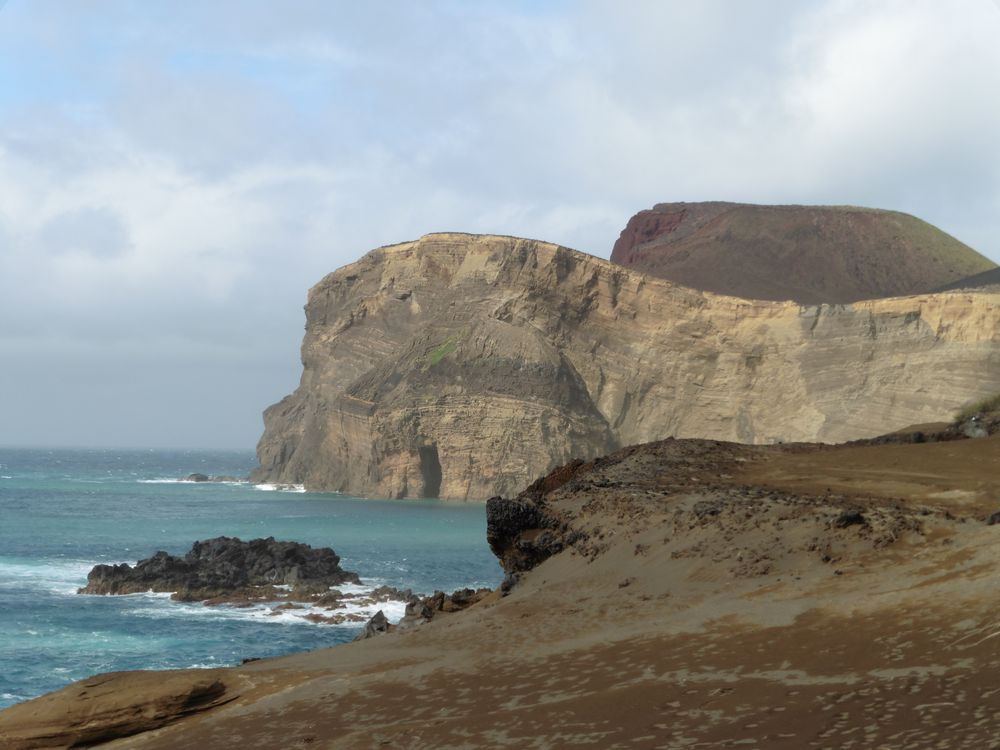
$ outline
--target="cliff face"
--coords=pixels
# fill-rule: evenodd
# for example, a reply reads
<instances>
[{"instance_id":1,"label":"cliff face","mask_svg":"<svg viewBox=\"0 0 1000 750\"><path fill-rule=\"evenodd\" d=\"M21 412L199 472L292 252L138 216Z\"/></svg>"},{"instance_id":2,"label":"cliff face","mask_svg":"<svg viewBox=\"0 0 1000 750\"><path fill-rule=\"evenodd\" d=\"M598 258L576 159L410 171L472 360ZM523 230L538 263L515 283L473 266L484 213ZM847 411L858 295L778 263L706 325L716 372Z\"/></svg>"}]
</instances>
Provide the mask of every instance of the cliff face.
<instances>
[{"instance_id":1,"label":"cliff face","mask_svg":"<svg viewBox=\"0 0 1000 750\"><path fill-rule=\"evenodd\" d=\"M753 301L698 292L552 244L507 237L433 233L417 241L378 249L326 277L309 292L300 388L267 411L255 479L370 496L481 499L498 494L511 494L557 465L610 452L617 447L671 436L717 438L749 443L820 440L835 441L871 436L911 424L947 419L966 401L1000 390L1000 294L956 293L806 307L794 303Z\"/></svg>"},{"instance_id":2,"label":"cliff face","mask_svg":"<svg viewBox=\"0 0 1000 750\"><path fill-rule=\"evenodd\" d=\"M709 202L659 204L632 217L614 246L611 261L701 290L755 299L790 300L808 304L837 303L932 292L965 277L995 269L995 264L954 238L918 218L898 212L846 206L773 206Z\"/></svg>"}]
</instances>

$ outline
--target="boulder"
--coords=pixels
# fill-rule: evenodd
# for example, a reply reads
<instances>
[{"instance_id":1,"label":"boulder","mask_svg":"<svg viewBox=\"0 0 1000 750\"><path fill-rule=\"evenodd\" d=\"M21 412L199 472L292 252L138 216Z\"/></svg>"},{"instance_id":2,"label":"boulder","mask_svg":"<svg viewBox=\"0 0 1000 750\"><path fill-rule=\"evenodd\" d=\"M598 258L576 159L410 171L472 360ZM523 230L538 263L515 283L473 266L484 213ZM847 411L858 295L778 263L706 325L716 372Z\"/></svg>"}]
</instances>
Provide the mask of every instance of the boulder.
<instances>
[{"instance_id":1,"label":"boulder","mask_svg":"<svg viewBox=\"0 0 1000 750\"><path fill-rule=\"evenodd\" d=\"M838 515L834 522L835 528L845 528L856 525L867 525L867 520L863 514L857 510L845 510Z\"/></svg>"},{"instance_id":2,"label":"boulder","mask_svg":"<svg viewBox=\"0 0 1000 750\"><path fill-rule=\"evenodd\" d=\"M356 637L355 640L364 640L389 631L390 623L382 610L379 610L376 614L371 617L362 630Z\"/></svg>"},{"instance_id":3,"label":"boulder","mask_svg":"<svg viewBox=\"0 0 1000 750\"><path fill-rule=\"evenodd\" d=\"M231 677L223 670L185 670L106 673L77 682L59 691L5 709L0 730L0 746L9 750L27 750L31 748L89 747L160 728L179 719L220 706L239 696L239 690L227 681Z\"/></svg>"}]
</instances>

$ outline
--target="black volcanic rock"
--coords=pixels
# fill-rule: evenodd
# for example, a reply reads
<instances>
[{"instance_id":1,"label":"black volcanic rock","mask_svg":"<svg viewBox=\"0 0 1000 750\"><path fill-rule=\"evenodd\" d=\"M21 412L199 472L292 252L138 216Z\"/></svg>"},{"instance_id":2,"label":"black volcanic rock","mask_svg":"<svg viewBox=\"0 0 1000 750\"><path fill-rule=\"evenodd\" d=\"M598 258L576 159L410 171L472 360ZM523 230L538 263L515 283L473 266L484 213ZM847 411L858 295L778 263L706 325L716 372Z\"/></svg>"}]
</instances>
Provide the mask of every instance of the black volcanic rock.
<instances>
[{"instance_id":1,"label":"black volcanic rock","mask_svg":"<svg viewBox=\"0 0 1000 750\"><path fill-rule=\"evenodd\" d=\"M401 592L392 589L395 598L405 598L407 602L405 613L397 624L390 623L381 609L369 619L360 633L356 636L355 640L363 640L399 629L406 629L416 627L432 620L440 613L450 614L461 611L481 601L491 594L492 590L488 588L471 589L463 588L448 594L436 590L432 595L423 597L414 596L409 592Z\"/></svg>"},{"instance_id":2,"label":"black volcanic rock","mask_svg":"<svg viewBox=\"0 0 1000 750\"><path fill-rule=\"evenodd\" d=\"M371 617L362 630L355 638L355 640L362 640L370 638L383 633L389 632L390 624L383 611L379 610L375 615Z\"/></svg>"},{"instance_id":3,"label":"black volcanic rock","mask_svg":"<svg viewBox=\"0 0 1000 750\"><path fill-rule=\"evenodd\" d=\"M506 575L501 591L507 592L514 584L520 573L532 569L549 557L563 550L568 543L564 533L566 528L547 513L544 500L537 494L526 492L514 499L507 499L497 496L487 500L487 540L492 552L497 556Z\"/></svg>"},{"instance_id":4,"label":"black volcanic rock","mask_svg":"<svg viewBox=\"0 0 1000 750\"><path fill-rule=\"evenodd\" d=\"M358 574L341 569L339 556L330 548L314 548L305 544L276 540L272 537L244 542L237 538L220 537L196 542L183 558L160 551L132 566L127 564L95 566L88 576L88 584L78 591L84 594L124 594L144 592L174 592L176 598L191 600L216 598L242 592L251 587L290 585L297 587L323 588L348 583L361 583Z\"/></svg>"},{"instance_id":5,"label":"black volcanic rock","mask_svg":"<svg viewBox=\"0 0 1000 750\"><path fill-rule=\"evenodd\" d=\"M835 528L845 528L856 525L867 525L868 523L864 515L859 510L845 510L838 515L834 522Z\"/></svg>"}]
</instances>

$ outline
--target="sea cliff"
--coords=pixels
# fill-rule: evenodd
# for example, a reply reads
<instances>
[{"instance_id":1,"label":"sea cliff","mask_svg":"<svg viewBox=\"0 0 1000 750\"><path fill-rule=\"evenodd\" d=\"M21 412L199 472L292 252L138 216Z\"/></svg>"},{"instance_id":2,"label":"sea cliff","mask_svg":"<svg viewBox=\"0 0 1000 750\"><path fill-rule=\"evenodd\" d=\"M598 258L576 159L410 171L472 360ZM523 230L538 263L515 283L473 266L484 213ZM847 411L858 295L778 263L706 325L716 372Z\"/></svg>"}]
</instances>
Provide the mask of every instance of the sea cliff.
<instances>
[{"instance_id":1,"label":"sea cliff","mask_svg":"<svg viewBox=\"0 0 1000 750\"><path fill-rule=\"evenodd\" d=\"M255 481L302 483L309 489L396 498L427 497L472 500L513 493L559 464L610 452L620 446L669 437L700 437L754 443L854 440L911 424L949 419L962 404L1000 389L1000 295L992 293L929 294L834 305L755 301L698 291L544 241L450 233L374 250L360 260L328 275L309 291L302 355L303 373L298 390L267 410Z\"/></svg>"}]
</instances>

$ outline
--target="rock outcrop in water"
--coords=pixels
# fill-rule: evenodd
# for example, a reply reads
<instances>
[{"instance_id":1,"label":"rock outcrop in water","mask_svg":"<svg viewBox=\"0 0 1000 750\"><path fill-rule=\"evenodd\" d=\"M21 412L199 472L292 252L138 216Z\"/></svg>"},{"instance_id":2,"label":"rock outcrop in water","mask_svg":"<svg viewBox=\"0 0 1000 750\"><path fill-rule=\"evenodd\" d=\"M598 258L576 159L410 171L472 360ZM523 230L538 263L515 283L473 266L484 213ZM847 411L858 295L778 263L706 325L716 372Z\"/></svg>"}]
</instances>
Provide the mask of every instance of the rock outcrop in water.
<instances>
[{"instance_id":1,"label":"rock outcrop in water","mask_svg":"<svg viewBox=\"0 0 1000 750\"><path fill-rule=\"evenodd\" d=\"M956 239L920 219L899 212L846 206L775 206L710 202L659 204L632 217L613 248L611 261L701 290L747 298L795 301L808 304L837 303L931 292L969 276L995 269L996 265ZM979 277L974 276L967 284L974 286Z\"/></svg>"},{"instance_id":2,"label":"rock outcrop in water","mask_svg":"<svg viewBox=\"0 0 1000 750\"><path fill-rule=\"evenodd\" d=\"M1000 294L952 292L827 306L755 301L700 292L550 243L497 236L434 233L414 242L380 248L326 277L309 292L300 388L267 411L253 481L300 483L313 490L330 490L377 497L435 497L482 500L493 495L512 496L533 479L570 460L606 454L621 446L669 437L701 437L753 443L851 440L918 423L947 420L966 402L1000 390Z\"/></svg>"},{"instance_id":3,"label":"rock outcrop in water","mask_svg":"<svg viewBox=\"0 0 1000 750\"><path fill-rule=\"evenodd\" d=\"M196 542L183 558L161 551L133 566L126 564L95 566L88 575L87 585L78 591L83 594L125 594L147 592L172 592L180 600L203 600L244 595L253 587L286 585L296 587L308 587L316 592L327 590L332 586L361 582L357 574L340 568L340 557L330 548L314 548L305 544L276 540L272 537L244 542L237 538L219 537Z\"/></svg>"}]
</instances>

